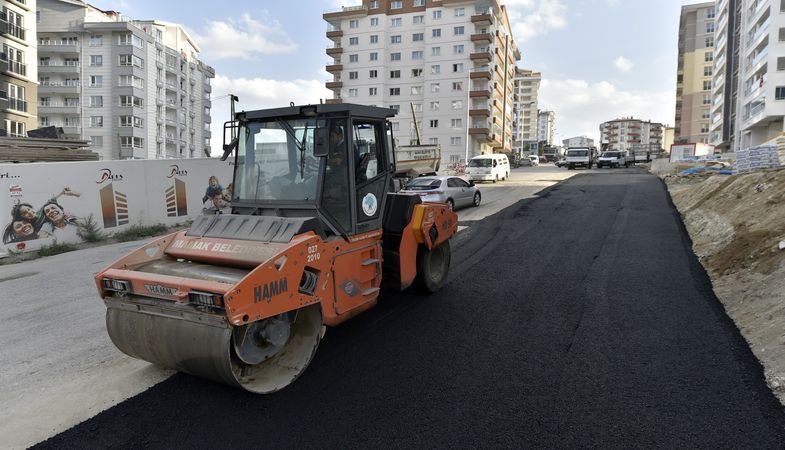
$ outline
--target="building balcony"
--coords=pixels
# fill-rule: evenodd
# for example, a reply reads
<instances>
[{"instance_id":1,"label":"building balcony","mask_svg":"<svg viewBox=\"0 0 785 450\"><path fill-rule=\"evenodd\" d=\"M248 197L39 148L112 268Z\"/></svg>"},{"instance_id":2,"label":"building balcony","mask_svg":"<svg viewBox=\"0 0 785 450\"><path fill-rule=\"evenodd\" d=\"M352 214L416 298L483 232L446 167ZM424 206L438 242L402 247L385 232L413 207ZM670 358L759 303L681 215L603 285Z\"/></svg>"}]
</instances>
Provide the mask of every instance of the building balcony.
<instances>
[{"instance_id":1,"label":"building balcony","mask_svg":"<svg viewBox=\"0 0 785 450\"><path fill-rule=\"evenodd\" d=\"M326 65L326 71L331 73L335 72L339 72L343 70L343 65L341 64L334 64L330 65Z\"/></svg>"},{"instance_id":2,"label":"building balcony","mask_svg":"<svg viewBox=\"0 0 785 450\"><path fill-rule=\"evenodd\" d=\"M490 133L490 129L486 127L480 127L478 128L469 128L468 132L471 136L472 135L483 137L489 137Z\"/></svg>"},{"instance_id":3,"label":"building balcony","mask_svg":"<svg viewBox=\"0 0 785 450\"><path fill-rule=\"evenodd\" d=\"M486 25L490 25L494 23L494 19L493 15L488 12L485 13L472 15L471 17L471 21L473 24L481 26Z\"/></svg>"},{"instance_id":4,"label":"building balcony","mask_svg":"<svg viewBox=\"0 0 785 450\"><path fill-rule=\"evenodd\" d=\"M470 75L470 79L484 79L489 80L492 78L492 74L490 66L483 66L478 68L473 69Z\"/></svg>"},{"instance_id":5,"label":"building balcony","mask_svg":"<svg viewBox=\"0 0 785 450\"><path fill-rule=\"evenodd\" d=\"M338 98L336 99L326 99L325 103L328 104L338 104L342 103L342 99Z\"/></svg>"},{"instance_id":6,"label":"building balcony","mask_svg":"<svg viewBox=\"0 0 785 450\"><path fill-rule=\"evenodd\" d=\"M340 29L331 29L326 32L326 35L328 39L334 40L338 40L343 37L343 31Z\"/></svg>"},{"instance_id":7,"label":"building balcony","mask_svg":"<svg viewBox=\"0 0 785 450\"><path fill-rule=\"evenodd\" d=\"M0 31L2 34L12 36L23 41L26 41L27 30L22 27L7 21L5 12L0 18Z\"/></svg>"},{"instance_id":8,"label":"building balcony","mask_svg":"<svg viewBox=\"0 0 785 450\"><path fill-rule=\"evenodd\" d=\"M38 103L38 115L49 114L79 114L79 105L68 105L57 103L48 103Z\"/></svg>"},{"instance_id":9,"label":"building balcony","mask_svg":"<svg viewBox=\"0 0 785 450\"><path fill-rule=\"evenodd\" d=\"M471 90L468 95L472 98L481 98L490 99L491 97L491 91L488 89L478 89L474 90Z\"/></svg>"},{"instance_id":10,"label":"building balcony","mask_svg":"<svg viewBox=\"0 0 785 450\"><path fill-rule=\"evenodd\" d=\"M63 94L78 93L80 89L80 84L72 82L71 83L59 82L43 82L39 85L38 90L39 94L56 94L61 93Z\"/></svg>"},{"instance_id":11,"label":"building balcony","mask_svg":"<svg viewBox=\"0 0 785 450\"><path fill-rule=\"evenodd\" d=\"M23 77L27 77L27 65L18 61L10 60L6 60L3 58L5 67L3 71L6 72L6 71Z\"/></svg>"},{"instance_id":12,"label":"building balcony","mask_svg":"<svg viewBox=\"0 0 785 450\"><path fill-rule=\"evenodd\" d=\"M326 88L331 89L340 89L344 86L342 81L329 81L327 82L326 83Z\"/></svg>"},{"instance_id":13,"label":"building balcony","mask_svg":"<svg viewBox=\"0 0 785 450\"><path fill-rule=\"evenodd\" d=\"M482 44L489 44L493 39L493 34L489 33L477 33L471 35L471 41L475 43Z\"/></svg>"},{"instance_id":14,"label":"building balcony","mask_svg":"<svg viewBox=\"0 0 785 450\"><path fill-rule=\"evenodd\" d=\"M27 101L22 99L12 98L7 98L7 105L4 109L21 112L27 112L28 108Z\"/></svg>"},{"instance_id":15,"label":"building balcony","mask_svg":"<svg viewBox=\"0 0 785 450\"><path fill-rule=\"evenodd\" d=\"M38 64L38 74L80 74L80 63L71 63L67 64L57 63L51 63L47 64Z\"/></svg>"},{"instance_id":16,"label":"building balcony","mask_svg":"<svg viewBox=\"0 0 785 450\"><path fill-rule=\"evenodd\" d=\"M492 60L493 56L491 52L486 50L482 51L471 53L469 58L473 61L480 62L489 62Z\"/></svg>"},{"instance_id":17,"label":"building balcony","mask_svg":"<svg viewBox=\"0 0 785 450\"><path fill-rule=\"evenodd\" d=\"M330 47L326 49L326 54L333 57L340 56L343 52L343 48L339 46L335 46L337 47Z\"/></svg>"},{"instance_id":18,"label":"building balcony","mask_svg":"<svg viewBox=\"0 0 785 450\"><path fill-rule=\"evenodd\" d=\"M472 117L488 117L490 116L490 112L488 108L475 108L469 110L469 115Z\"/></svg>"},{"instance_id":19,"label":"building balcony","mask_svg":"<svg viewBox=\"0 0 785 450\"><path fill-rule=\"evenodd\" d=\"M65 54L73 54L78 55L80 51L80 44L73 42L65 42L46 41L38 43L37 51L39 55L44 54L52 53Z\"/></svg>"}]
</instances>

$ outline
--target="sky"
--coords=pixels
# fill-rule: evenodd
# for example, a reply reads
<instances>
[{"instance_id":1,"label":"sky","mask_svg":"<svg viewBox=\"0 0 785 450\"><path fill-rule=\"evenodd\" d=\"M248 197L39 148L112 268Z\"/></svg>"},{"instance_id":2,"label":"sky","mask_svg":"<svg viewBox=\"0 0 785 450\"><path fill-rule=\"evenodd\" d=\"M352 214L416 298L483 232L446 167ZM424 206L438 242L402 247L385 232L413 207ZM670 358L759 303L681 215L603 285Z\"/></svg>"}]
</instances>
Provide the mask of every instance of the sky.
<instances>
[{"instance_id":1,"label":"sky","mask_svg":"<svg viewBox=\"0 0 785 450\"><path fill-rule=\"evenodd\" d=\"M600 122L628 116L673 125L674 119L678 25L681 5L696 1L672 0L500 0L508 8L513 34L523 55L518 67L540 71L543 77L538 108L556 112L555 140L584 135L598 140ZM118 11L134 20L156 19L180 24L190 33L201 50L199 59L215 68L216 77L213 81L212 144L213 154L220 153L223 122L229 119L228 93L239 96L238 111L318 102L321 98L332 98L324 83L332 77L324 70L331 60L324 52L331 43L326 37L327 24L321 19L324 12L338 7L359 4L360 0L235 0L228 3L204 0L170 2L157 0L96 0L88 2L101 9Z\"/></svg>"}]
</instances>

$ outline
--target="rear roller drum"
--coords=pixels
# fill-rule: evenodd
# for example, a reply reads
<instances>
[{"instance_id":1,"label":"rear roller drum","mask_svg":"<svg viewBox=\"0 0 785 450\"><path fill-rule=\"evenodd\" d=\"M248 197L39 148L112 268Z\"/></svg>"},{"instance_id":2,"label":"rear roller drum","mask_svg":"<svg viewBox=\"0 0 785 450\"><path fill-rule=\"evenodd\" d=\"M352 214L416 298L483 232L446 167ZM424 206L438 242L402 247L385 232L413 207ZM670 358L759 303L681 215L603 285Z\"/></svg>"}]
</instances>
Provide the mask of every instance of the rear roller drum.
<instances>
[{"instance_id":1,"label":"rear roller drum","mask_svg":"<svg viewBox=\"0 0 785 450\"><path fill-rule=\"evenodd\" d=\"M446 282L448 275L451 257L451 254L449 241L446 241L431 249L421 246L418 251L417 260L417 276L416 283L419 289L430 293L434 293L441 289Z\"/></svg>"}]
</instances>

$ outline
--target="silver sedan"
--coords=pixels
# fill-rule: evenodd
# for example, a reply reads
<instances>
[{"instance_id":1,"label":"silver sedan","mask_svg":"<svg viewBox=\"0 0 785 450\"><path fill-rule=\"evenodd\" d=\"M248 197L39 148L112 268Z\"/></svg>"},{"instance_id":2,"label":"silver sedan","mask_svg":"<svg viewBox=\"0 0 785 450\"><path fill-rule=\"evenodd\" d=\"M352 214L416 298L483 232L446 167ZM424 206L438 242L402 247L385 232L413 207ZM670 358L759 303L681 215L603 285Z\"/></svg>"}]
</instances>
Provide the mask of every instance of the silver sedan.
<instances>
[{"instance_id":1,"label":"silver sedan","mask_svg":"<svg viewBox=\"0 0 785 450\"><path fill-rule=\"evenodd\" d=\"M470 180L468 182L461 178L452 176L428 176L413 179L400 191L404 193L415 193L421 196L423 201L446 203L451 210L463 206L479 206L481 201L481 195L479 190Z\"/></svg>"}]
</instances>

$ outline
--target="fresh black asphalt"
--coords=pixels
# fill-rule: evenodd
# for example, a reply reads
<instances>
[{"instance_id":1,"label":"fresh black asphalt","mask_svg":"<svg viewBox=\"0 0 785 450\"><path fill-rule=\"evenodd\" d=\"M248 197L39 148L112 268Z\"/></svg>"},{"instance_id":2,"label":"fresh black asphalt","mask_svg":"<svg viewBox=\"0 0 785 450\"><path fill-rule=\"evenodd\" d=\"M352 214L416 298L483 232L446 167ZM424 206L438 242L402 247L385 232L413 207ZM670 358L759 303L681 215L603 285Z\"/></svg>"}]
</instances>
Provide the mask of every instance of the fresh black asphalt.
<instances>
[{"instance_id":1,"label":"fresh black asphalt","mask_svg":"<svg viewBox=\"0 0 785 450\"><path fill-rule=\"evenodd\" d=\"M712 292L710 282L691 250L690 240L660 180L640 170L625 169L581 174L552 188L536 200L525 200L469 227L454 238L451 282L438 294L423 298L413 293L390 295L371 311L329 331L310 367L299 380L276 395L259 396L180 374L41 444L42 448L216 448L237 447L266 448L483 447L625 447L784 448L785 418L782 407L765 385L762 368Z\"/></svg>"}]
</instances>

